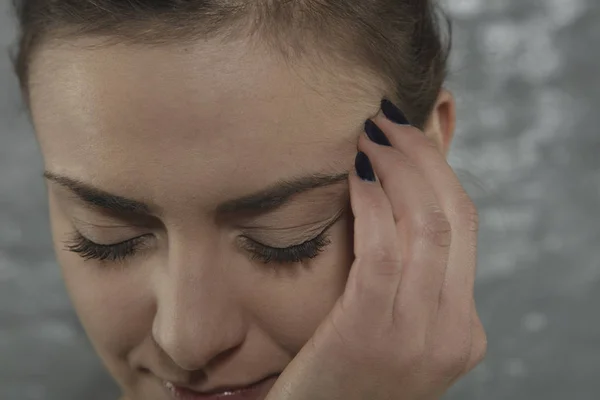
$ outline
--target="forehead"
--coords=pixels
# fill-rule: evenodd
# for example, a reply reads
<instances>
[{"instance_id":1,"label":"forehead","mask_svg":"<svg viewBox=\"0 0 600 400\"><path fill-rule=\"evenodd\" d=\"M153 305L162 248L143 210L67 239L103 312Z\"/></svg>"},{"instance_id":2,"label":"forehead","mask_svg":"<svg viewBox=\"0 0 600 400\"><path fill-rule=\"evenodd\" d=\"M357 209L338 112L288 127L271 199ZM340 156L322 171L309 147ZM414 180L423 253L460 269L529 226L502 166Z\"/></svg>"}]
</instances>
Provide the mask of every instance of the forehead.
<instances>
[{"instance_id":1,"label":"forehead","mask_svg":"<svg viewBox=\"0 0 600 400\"><path fill-rule=\"evenodd\" d=\"M140 182L149 182L156 191L168 191L185 184L231 193L231 187L216 184L215 175L235 178L236 187L242 193L268 181L321 168L331 171L355 152L357 139L364 119L376 112L380 96L376 85L356 75L323 73L309 63L291 68L269 53L242 43L223 43L199 42L193 45L152 47L121 44L84 49L80 43L41 49L31 69L31 103L33 119L47 167L59 173L67 172L83 180L119 187L135 186ZM151 197L158 193L146 193Z\"/></svg>"}]
</instances>

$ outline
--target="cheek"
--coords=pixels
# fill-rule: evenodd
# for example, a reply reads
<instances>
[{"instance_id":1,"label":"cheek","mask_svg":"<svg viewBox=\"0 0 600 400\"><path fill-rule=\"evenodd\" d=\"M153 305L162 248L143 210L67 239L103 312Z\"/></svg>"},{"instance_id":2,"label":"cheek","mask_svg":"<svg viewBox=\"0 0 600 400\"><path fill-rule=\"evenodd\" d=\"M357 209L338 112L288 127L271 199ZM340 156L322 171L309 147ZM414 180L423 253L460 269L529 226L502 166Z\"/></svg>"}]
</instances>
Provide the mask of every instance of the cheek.
<instances>
[{"instance_id":1,"label":"cheek","mask_svg":"<svg viewBox=\"0 0 600 400\"><path fill-rule=\"evenodd\" d=\"M322 254L313 261L302 266L290 267L277 267L281 269L267 278L263 277L254 291L246 293L247 305L263 329L286 350L293 354L297 353L313 334L321 322L329 313L344 290L353 259L352 234L346 221L341 221L332 231L332 243Z\"/></svg>"},{"instance_id":2,"label":"cheek","mask_svg":"<svg viewBox=\"0 0 600 400\"><path fill-rule=\"evenodd\" d=\"M93 261L86 262L76 254L65 250L63 241L73 228L68 220L54 206L50 199L50 215L53 241L57 260L61 268L67 290L76 312L87 334L99 355L105 360L124 357L126 353L142 341L151 328L154 307L151 293L137 274L134 279L135 268L127 269L108 269Z\"/></svg>"}]
</instances>

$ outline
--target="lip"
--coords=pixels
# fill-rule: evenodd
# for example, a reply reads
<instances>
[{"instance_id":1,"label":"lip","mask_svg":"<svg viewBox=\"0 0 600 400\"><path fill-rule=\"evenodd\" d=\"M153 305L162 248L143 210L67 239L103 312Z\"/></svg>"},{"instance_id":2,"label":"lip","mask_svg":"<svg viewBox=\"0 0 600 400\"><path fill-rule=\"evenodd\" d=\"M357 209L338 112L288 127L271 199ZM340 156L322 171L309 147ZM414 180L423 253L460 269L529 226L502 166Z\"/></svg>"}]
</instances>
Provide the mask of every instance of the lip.
<instances>
[{"instance_id":1,"label":"lip","mask_svg":"<svg viewBox=\"0 0 600 400\"><path fill-rule=\"evenodd\" d=\"M164 386L172 399L177 400L263 400L266 395L277 379L279 374L272 375L254 383L244 387L238 387L229 389L223 388L211 391L210 393L201 393L185 387L178 386L169 382L165 382Z\"/></svg>"}]
</instances>

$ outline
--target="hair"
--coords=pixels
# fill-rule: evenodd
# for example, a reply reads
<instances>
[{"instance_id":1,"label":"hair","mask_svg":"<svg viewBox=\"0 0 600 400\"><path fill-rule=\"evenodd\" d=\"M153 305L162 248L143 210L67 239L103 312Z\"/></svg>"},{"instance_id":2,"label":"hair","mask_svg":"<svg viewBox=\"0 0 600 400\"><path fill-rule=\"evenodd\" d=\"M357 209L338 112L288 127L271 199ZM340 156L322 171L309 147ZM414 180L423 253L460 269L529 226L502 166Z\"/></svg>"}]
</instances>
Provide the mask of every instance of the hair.
<instances>
[{"instance_id":1,"label":"hair","mask_svg":"<svg viewBox=\"0 0 600 400\"><path fill-rule=\"evenodd\" d=\"M218 38L228 40L246 37L255 38L289 61L298 60L312 51L355 69L362 68L381 79L388 91L387 97L398 103L413 125L422 127L430 115L447 74L447 62L451 44L450 23L446 38L442 35L439 17L443 15L431 0L13 0L20 28L16 54L11 55L25 103L29 108L29 67L36 52L44 43L87 37L97 37L107 39L109 43L164 45L204 39Z\"/></svg>"}]
</instances>

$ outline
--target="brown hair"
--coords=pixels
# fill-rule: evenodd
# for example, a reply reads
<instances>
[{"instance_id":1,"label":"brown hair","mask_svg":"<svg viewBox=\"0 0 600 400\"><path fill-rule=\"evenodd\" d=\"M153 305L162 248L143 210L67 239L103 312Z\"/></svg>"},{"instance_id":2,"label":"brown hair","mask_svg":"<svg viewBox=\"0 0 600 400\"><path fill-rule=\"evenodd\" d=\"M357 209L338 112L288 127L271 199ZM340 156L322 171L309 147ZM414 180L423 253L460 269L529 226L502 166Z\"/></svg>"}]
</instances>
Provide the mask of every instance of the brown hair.
<instances>
[{"instance_id":1,"label":"brown hair","mask_svg":"<svg viewBox=\"0 0 600 400\"><path fill-rule=\"evenodd\" d=\"M202 38L219 38L228 39L245 36L258 38L289 61L305 55L312 50L355 68L363 68L379 77L389 89L388 97L399 104L413 125L422 127L430 114L446 76L448 55L450 48L450 33L445 42L439 29L437 9L431 0L13 0L21 31L17 51L13 58L14 68L19 79L25 103L29 105L29 65L36 50L45 42L52 39L61 40L87 36L104 37L110 42L122 42L160 45Z\"/></svg>"}]
</instances>

